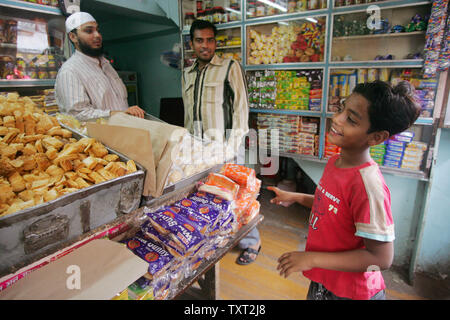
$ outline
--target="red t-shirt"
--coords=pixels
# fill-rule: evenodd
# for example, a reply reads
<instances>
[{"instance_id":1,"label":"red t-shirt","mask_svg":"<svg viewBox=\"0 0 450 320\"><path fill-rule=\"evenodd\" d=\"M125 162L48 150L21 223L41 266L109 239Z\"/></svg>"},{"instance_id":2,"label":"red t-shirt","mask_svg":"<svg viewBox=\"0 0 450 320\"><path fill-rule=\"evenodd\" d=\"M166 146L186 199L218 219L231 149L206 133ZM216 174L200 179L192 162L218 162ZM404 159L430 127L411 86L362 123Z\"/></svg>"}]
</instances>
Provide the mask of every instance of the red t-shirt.
<instances>
[{"instance_id":1,"label":"red t-shirt","mask_svg":"<svg viewBox=\"0 0 450 320\"><path fill-rule=\"evenodd\" d=\"M364 248L363 238L371 239L386 242L392 242L395 238L393 221L391 209L390 193L377 164L372 160L360 166L351 168L336 168L335 163L340 155L336 155L329 159L315 192L315 197L309 221L309 231L305 251L337 252ZM328 270L317 268L303 272L304 276L322 285L337 296L360 300L369 299L378 292L386 288L381 273L378 267L374 266L366 272L347 272Z\"/></svg>"}]
</instances>

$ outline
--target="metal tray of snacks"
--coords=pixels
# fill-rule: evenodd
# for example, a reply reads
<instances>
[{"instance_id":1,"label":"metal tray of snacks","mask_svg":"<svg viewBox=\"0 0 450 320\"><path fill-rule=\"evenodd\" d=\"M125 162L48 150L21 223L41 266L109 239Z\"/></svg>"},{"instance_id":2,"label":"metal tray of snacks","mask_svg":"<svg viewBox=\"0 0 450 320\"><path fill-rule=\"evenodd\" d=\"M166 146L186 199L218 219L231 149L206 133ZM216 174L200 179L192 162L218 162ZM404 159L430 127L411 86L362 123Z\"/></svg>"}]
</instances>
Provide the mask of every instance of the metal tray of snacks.
<instances>
[{"instance_id":1,"label":"metal tray of snacks","mask_svg":"<svg viewBox=\"0 0 450 320\"><path fill-rule=\"evenodd\" d=\"M86 136L65 126L61 125L67 137L58 139L66 144L60 148L57 156L65 157L56 164L52 159L49 169L57 171L64 170L61 180L57 181L50 176L47 184L53 187L43 193L39 186L39 181L26 182L36 185L36 189L29 188L31 193L30 198L40 198L38 204L15 211L0 214L0 276L11 273L52 253L78 237L133 211L139 207L141 198L145 174L145 168L119 153ZM61 184L65 185L56 198L54 193ZM72 147L81 151L72 153L66 150ZM99 149L97 155L93 150L94 145ZM20 199L18 208L24 205ZM47 143L52 142L57 140L49 139ZM52 150L48 144L46 150ZM48 168L42 174L49 172ZM63 163L67 158L69 162ZM55 134L52 138L59 137ZM80 160L85 165L80 165Z\"/></svg>"}]
</instances>

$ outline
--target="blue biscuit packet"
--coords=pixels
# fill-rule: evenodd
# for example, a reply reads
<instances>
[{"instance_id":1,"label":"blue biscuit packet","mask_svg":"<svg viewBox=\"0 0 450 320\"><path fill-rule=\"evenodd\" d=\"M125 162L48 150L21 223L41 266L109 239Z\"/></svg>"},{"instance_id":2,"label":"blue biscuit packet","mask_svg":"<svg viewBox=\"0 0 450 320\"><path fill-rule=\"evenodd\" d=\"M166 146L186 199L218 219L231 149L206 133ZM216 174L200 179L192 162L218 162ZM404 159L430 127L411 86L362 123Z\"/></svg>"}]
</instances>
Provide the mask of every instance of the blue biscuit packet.
<instances>
[{"instance_id":1,"label":"blue biscuit packet","mask_svg":"<svg viewBox=\"0 0 450 320\"><path fill-rule=\"evenodd\" d=\"M161 234L153 227L149 221L141 225L141 230L144 237L160 245L176 258L183 258L183 248L169 237Z\"/></svg>"},{"instance_id":2,"label":"blue biscuit packet","mask_svg":"<svg viewBox=\"0 0 450 320\"><path fill-rule=\"evenodd\" d=\"M177 211L181 215L186 217L191 220L197 220L199 225L201 225L202 221L208 225L208 229L214 227L218 220L223 214L221 210L215 207L205 203L196 201L191 199L186 198L179 201L174 204L175 208L172 208L172 210Z\"/></svg>"},{"instance_id":3,"label":"blue biscuit packet","mask_svg":"<svg viewBox=\"0 0 450 320\"><path fill-rule=\"evenodd\" d=\"M124 242L131 251L142 259L149 263L148 272L152 277L155 277L166 270L169 266L174 257L168 252L161 247L149 240L145 238L141 232L137 232L135 236L131 238L124 241Z\"/></svg>"},{"instance_id":4,"label":"blue biscuit packet","mask_svg":"<svg viewBox=\"0 0 450 320\"><path fill-rule=\"evenodd\" d=\"M193 201L211 206L217 210L219 210L224 214L230 211L232 207L232 202L230 201L225 200L212 194L205 192L198 191L188 196L187 200L188 199Z\"/></svg>"},{"instance_id":5,"label":"blue biscuit packet","mask_svg":"<svg viewBox=\"0 0 450 320\"><path fill-rule=\"evenodd\" d=\"M210 212L211 208L199 208L199 212L189 207L173 207L172 210L176 212L183 217L184 217L195 226L197 230L199 230L201 234L206 235L208 234L213 224L207 217L213 215L216 213Z\"/></svg>"},{"instance_id":6,"label":"blue biscuit packet","mask_svg":"<svg viewBox=\"0 0 450 320\"><path fill-rule=\"evenodd\" d=\"M152 226L161 234L168 237L175 242L182 252L184 254L195 251L195 249L203 244L205 238L192 222L170 209L170 207L165 207L157 212L145 212Z\"/></svg>"}]
</instances>

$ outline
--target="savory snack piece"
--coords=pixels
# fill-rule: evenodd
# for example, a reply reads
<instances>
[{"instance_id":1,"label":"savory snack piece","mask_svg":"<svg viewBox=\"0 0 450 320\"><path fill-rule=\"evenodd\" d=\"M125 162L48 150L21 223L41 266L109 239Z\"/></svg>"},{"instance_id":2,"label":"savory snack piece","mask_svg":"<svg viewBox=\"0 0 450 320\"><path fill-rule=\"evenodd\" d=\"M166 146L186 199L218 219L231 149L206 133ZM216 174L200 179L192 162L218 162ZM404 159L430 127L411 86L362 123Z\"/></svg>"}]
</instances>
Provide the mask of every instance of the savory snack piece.
<instances>
[{"instance_id":1,"label":"savory snack piece","mask_svg":"<svg viewBox=\"0 0 450 320\"><path fill-rule=\"evenodd\" d=\"M6 97L0 95L0 216L13 213L60 197L83 188L122 176L137 170L135 163L131 160L126 163L121 161L118 155L110 154L105 146L94 138L73 139L71 131L61 127L57 119L36 108L34 103L29 97L20 97L15 93L11 93Z\"/></svg>"}]
</instances>

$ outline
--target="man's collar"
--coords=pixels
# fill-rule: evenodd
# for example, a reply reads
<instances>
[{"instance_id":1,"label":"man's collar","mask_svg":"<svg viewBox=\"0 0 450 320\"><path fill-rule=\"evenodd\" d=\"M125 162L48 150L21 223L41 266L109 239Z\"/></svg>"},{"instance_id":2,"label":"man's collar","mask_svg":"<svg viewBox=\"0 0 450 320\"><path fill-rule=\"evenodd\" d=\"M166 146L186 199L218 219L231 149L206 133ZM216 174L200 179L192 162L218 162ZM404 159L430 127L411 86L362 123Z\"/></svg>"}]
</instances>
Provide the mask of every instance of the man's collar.
<instances>
[{"instance_id":1,"label":"man's collar","mask_svg":"<svg viewBox=\"0 0 450 320\"><path fill-rule=\"evenodd\" d=\"M216 65L217 66L221 66L223 63L224 59L218 57L215 53L213 57L211 60L208 64ZM197 71L199 64L198 59L196 59L193 65L192 65L188 71L189 72Z\"/></svg>"},{"instance_id":2,"label":"man's collar","mask_svg":"<svg viewBox=\"0 0 450 320\"><path fill-rule=\"evenodd\" d=\"M75 54L87 60L95 63L98 64L99 60L100 59L102 63L106 60L107 62L107 60L102 54L101 56L97 58L98 57L92 57L85 54L78 50L75 50Z\"/></svg>"}]
</instances>

